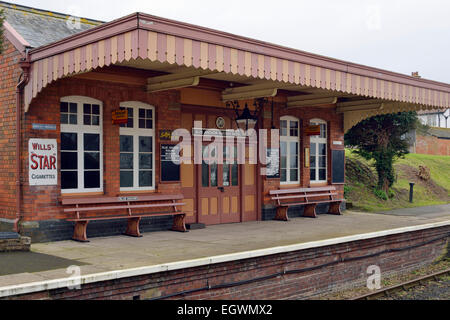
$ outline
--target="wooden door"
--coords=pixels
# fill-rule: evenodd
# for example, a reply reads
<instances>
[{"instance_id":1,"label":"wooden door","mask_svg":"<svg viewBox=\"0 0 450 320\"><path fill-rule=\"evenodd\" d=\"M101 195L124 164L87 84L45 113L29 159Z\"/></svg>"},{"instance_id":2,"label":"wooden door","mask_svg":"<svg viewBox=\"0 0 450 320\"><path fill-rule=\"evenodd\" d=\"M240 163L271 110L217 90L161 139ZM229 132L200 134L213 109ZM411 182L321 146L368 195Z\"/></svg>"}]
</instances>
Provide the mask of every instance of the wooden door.
<instances>
[{"instance_id":1,"label":"wooden door","mask_svg":"<svg viewBox=\"0 0 450 320\"><path fill-rule=\"evenodd\" d=\"M240 222L240 202L239 167L236 160L230 163L225 161L222 163L209 161L208 156L203 161L202 165L198 165L199 205L199 223L212 224L231 223ZM213 158L217 156L218 151L216 146L203 145L203 155L208 154ZM224 159L230 151L224 145L223 149Z\"/></svg>"}]
</instances>

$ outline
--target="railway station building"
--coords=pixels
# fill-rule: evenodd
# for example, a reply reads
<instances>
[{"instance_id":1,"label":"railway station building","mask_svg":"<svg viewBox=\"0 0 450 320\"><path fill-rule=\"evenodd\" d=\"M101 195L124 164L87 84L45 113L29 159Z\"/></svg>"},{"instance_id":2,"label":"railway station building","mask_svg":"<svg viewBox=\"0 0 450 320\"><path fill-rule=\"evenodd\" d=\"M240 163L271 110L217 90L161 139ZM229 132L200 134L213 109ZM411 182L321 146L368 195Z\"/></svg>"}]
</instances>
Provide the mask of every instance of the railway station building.
<instances>
[{"instance_id":1,"label":"railway station building","mask_svg":"<svg viewBox=\"0 0 450 320\"><path fill-rule=\"evenodd\" d=\"M64 211L63 200L84 199L92 204L107 198L127 202L154 195L182 195L186 225L195 226L274 219L277 210L269 191L292 188L335 187L338 198L342 198L345 179L344 133L362 120L378 114L450 108L450 85L335 59L143 13L135 13L110 22L97 21L1 2L6 15L4 50L0 57L1 88L0 93L0 166L0 230L17 230L37 242L71 239L75 212ZM88 236L105 236L121 234L126 226L124 220L104 220L89 222ZM141 231L167 230L173 223L171 216L144 217L140 222ZM233 143L217 145L208 137L224 133L235 131ZM195 154L214 156L221 154L228 160L222 162L194 161ZM238 129L253 129L258 139L255 144L246 136L240 146ZM190 133L193 141L179 155L180 132ZM302 216L302 206L290 209L290 216ZM319 213L329 210L325 204L316 208ZM267 141L267 148L261 152L263 136ZM136 208L133 212L149 210ZM246 161L238 161L239 154Z\"/></svg>"}]
</instances>

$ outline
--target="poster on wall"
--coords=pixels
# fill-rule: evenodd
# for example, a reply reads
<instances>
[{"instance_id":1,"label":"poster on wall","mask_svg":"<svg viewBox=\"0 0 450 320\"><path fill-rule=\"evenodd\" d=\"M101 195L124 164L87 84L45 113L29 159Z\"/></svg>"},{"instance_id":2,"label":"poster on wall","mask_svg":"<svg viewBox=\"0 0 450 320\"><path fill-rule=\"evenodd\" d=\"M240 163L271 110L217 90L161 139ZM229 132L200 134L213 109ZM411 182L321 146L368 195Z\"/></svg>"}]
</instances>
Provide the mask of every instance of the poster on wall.
<instances>
[{"instance_id":1,"label":"poster on wall","mask_svg":"<svg viewBox=\"0 0 450 320\"><path fill-rule=\"evenodd\" d=\"M180 156L179 154L180 150L179 146L171 144L161 144L161 154L160 152L161 159L160 164L161 162L161 182L169 182L180 181Z\"/></svg>"},{"instance_id":2,"label":"poster on wall","mask_svg":"<svg viewBox=\"0 0 450 320\"><path fill-rule=\"evenodd\" d=\"M58 184L57 173L57 143L56 139L30 139L29 142L29 185L34 186L49 186Z\"/></svg>"},{"instance_id":3,"label":"poster on wall","mask_svg":"<svg viewBox=\"0 0 450 320\"><path fill-rule=\"evenodd\" d=\"M268 148L267 151L267 157L266 164L267 162L266 169L266 174L267 178L279 178L280 176L279 159L280 155L279 153L279 149L272 148Z\"/></svg>"}]
</instances>

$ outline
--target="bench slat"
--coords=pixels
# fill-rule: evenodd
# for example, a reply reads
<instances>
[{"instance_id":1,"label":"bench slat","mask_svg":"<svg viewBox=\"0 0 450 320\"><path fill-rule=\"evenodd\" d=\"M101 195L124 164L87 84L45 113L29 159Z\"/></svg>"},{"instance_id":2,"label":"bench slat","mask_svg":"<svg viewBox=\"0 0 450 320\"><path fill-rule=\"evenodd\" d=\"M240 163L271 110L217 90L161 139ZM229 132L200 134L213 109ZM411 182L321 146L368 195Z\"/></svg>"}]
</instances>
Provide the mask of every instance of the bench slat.
<instances>
[{"instance_id":1,"label":"bench slat","mask_svg":"<svg viewBox=\"0 0 450 320\"><path fill-rule=\"evenodd\" d=\"M332 203L345 201L342 199L338 199L336 200L318 201L308 202L290 203L281 203L280 206L284 207L289 206L300 205L311 204L328 203Z\"/></svg>"},{"instance_id":2,"label":"bench slat","mask_svg":"<svg viewBox=\"0 0 450 320\"><path fill-rule=\"evenodd\" d=\"M65 220L73 222L86 221L107 220L122 219L137 218L142 217L159 216L180 215L184 214L184 212L178 211L176 212L163 213L145 214L140 215L113 216L95 217L91 217L76 219L67 219Z\"/></svg>"},{"instance_id":3,"label":"bench slat","mask_svg":"<svg viewBox=\"0 0 450 320\"><path fill-rule=\"evenodd\" d=\"M287 194L292 193L302 193L326 191L336 191L336 188L332 186L328 187L324 187L310 188L306 188L286 189L272 190L268 193L271 195Z\"/></svg>"},{"instance_id":4,"label":"bench slat","mask_svg":"<svg viewBox=\"0 0 450 320\"><path fill-rule=\"evenodd\" d=\"M301 195L287 196L277 197L273 197L272 200L280 200L287 199L304 198L313 197L330 196L334 196L339 194L337 193L327 193L325 194L315 194Z\"/></svg>"},{"instance_id":5,"label":"bench slat","mask_svg":"<svg viewBox=\"0 0 450 320\"><path fill-rule=\"evenodd\" d=\"M153 204L137 205L133 205L111 206L105 206L81 208L76 208L64 209L64 212L81 212L96 211L105 210L126 209L130 209L147 208L168 207L182 206L186 204L184 203L166 203L162 204Z\"/></svg>"},{"instance_id":6,"label":"bench slat","mask_svg":"<svg viewBox=\"0 0 450 320\"><path fill-rule=\"evenodd\" d=\"M143 196L135 195L137 196L132 195L112 197L94 197L72 198L64 198L60 200L63 205L90 204L95 204L116 203L139 202L152 201L156 201L179 200L184 199L184 196L181 194L165 195L161 194L152 195ZM122 201L118 198L126 198L127 200Z\"/></svg>"}]
</instances>

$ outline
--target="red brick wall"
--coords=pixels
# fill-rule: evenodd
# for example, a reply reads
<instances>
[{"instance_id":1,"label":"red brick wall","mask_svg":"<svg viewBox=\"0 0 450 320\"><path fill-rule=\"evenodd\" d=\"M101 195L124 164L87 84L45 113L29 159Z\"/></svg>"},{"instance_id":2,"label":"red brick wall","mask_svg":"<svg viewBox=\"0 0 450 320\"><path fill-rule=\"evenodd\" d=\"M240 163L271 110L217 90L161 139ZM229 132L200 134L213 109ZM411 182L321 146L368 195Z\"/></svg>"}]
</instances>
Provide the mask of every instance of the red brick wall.
<instances>
[{"instance_id":1,"label":"red brick wall","mask_svg":"<svg viewBox=\"0 0 450 320\"><path fill-rule=\"evenodd\" d=\"M300 187L310 187L310 168L306 168L304 162L305 158L304 153L305 148L310 146L310 138L304 134L305 127L309 126L310 120L315 119L321 119L327 122L328 134L327 146L328 160L328 179L327 184L331 186L331 150L336 149L344 150L344 142L343 119L342 114L337 114L334 107L326 108L315 108L309 107L290 109L285 109L285 105L282 101L274 106L274 124L275 128L280 128L280 123L279 119L284 116L292 116L300 119L300 136ZM280 187L280 179L266 179L264 176L264 203L267 204L273 203L270 199L269 192ZM264 128L271 128L271 119L265 116L264 123ZM343 199L343 185L334 185L338 190L339 196ZM333 145L333 141L341 141L343 145L337 146ZM270 107L266 107L266 112L270 112ZM268 141L270 142L270 136Z\"/></svg>"},{"instance_id":2,"label":"red brick wall","mask_svg":"<svg viewBox=\"0 0 450 320\"><path fill-rule=\"evenodd\" d=\"M116 196L120 194L120 166L119 125L112 125L111 111L119 108L120 102L129 101L139 101L155 106L156 118L155 136L156 136L160 129L176 129L180 127L179 91L167 91L155 94L148 94L142 87L90 80L70 79L64 79L45 88L32 103L26 116L25 123L26 129L25 142L32 138L44 138L55 139L60 142L60 118L59 106L61 97L76 95L85 96L99 100L103 102L103 138L104 158L103 178L104 194L108 196ZM23 157L23 176L25 180L23 187L23 208L24 220L37 220L60 219L67 217L62 211L59 202L61 195L59 182L58 186L51 186L45 187L28 185L28 144L24 143L22 151ZM159 184L159 164L155 160L155 183L157 187L156 192L173 193L180 192L180 183ZM32 129L32 123L56 124L57 131L38 131ZM155 137L155 157L159 159L159 139Z\"/></svg>"},{"instance_id":3,"label":"red brick wall","mask_svg":"<svg viewBox=\"0 0 450 320\"><path fill-rule=\"evenodd\" d=\"M0 218L6 218L11 219L15 217L15 171L16 147L15 143L16 139L16 96L15 89L21 73L21 69L18 64L22 55L5 37L4 42L4 50L0 57L0 152Z\"/></svg>"},{"instance_id":4,"label":"red brick wall","mask_svg":"<svg viewBox=\"0 0 450 320\"><path fill-rule=\"evenodd\" d=\"M320 294L327 293L354 286L365 286L368 278L367 268L372 265L380 266L382 281L387 275L398 274L415 269L428 264L440 257L445 252L450 226L437 228L350 242L322 247L256 258L216 264L208 266L196 267L83 285L80 290L71 290L64 288L13 297L8 299L113 299L117 300L130 299L138 295L142 299L149 299L167 296L187 290L202 289L196 292L174 296L173 299L198 300L228 300L303 299ZM210 290L203 289L208 286L215 286L259 278L291 270L302 270L313 267L317 268L296 273L286 274L245 284ZM398 250L386 252L392 249Z\"/></svg>"},{"instance_id":5,"label":"red brick wall","mask_svg":"<svg viewBox=\"0 0 450 320\"><path fill-rule=\"evenodd\" d=\"M416 135L416 152L414 153L420 154L441 155L446 156L450 156L450 139L440 139L434 136L426 136Z\"/></svg>"}]
</instances>

